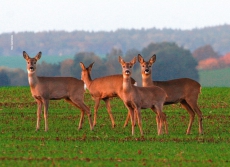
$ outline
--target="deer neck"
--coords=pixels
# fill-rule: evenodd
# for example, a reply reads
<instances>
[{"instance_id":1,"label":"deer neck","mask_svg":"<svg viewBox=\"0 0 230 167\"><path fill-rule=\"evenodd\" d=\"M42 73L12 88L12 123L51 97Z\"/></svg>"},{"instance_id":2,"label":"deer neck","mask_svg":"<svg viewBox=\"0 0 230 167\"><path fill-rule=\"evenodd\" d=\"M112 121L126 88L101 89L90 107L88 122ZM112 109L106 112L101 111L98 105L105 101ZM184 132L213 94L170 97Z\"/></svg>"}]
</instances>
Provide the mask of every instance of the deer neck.
<instances>
[{"instance_id":1,"label":"deer neck","mask_svg":"<svg viewBox=\"0 0 230 167\"><path fill-rule=\"evenodd\" d=\"M142 74L142 85L143 87L152 86L153 85L151 75L148 75Z\"/></svg>"},{"instance_id":2,"label":"deer neck","mask_svg":"<svg viewBox=\"0 0 230 167\"><path fill-rule=\"evenodd\" d=\"M90 76L89 72L83 80L86 85L87 89L90 89L90 86L92 82L91 75Z\"/></svg>"},{"instance_id":3,"label":"deer neck","mask_svg":"<svg viewBox=\"0 0 230 167\"><path fill-rule=\"evenodd\" d=\"M125 76L125 78L123 75L123 92L126 93L131 91L132 90L131 77L129 77Z\"/></svg>"},{"instance_id":4,"label":"deer neck","mask_svg":"<svg viewBox=\"0 0 230 167\"><path fill-rule=\"evenodd\" d=\"M36 74L36 72L28 72L28 79L30 87L32 88L36 87L36 86L38 83L38 78Z\"/></svg>"}]
</instances>

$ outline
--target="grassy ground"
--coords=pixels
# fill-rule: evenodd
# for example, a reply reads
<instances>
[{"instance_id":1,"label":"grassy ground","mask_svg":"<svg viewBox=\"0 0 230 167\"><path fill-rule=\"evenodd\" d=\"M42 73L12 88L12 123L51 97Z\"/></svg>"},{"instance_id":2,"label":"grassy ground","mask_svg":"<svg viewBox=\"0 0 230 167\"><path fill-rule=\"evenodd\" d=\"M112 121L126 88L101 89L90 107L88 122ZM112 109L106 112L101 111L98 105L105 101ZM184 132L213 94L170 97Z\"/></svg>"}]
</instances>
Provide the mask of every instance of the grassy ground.
<instances>
[{"instance_id":1,"label":"grassy ground","mask_svg":"<svg viewBox=\"0 0 230 167\"><path fill-rule=\"evenodd\" d=\"M30 91L28 87L9 87L0 89L0 166L138 166L230 166L230 150L229 152L230 132L229 122L230 118L230 88L203 88L199 101L199 105L203 113L204 135L198 135L198 123L196 118L192 128L192 135L185 135L189 119L188 113L179 105L164 106L164 112L166 113L169 126L169 134L158 136L156 128L155 115L151 110L142 110L142 116L144 137L140 137L140 133L138 127L135 128L135 135L131 137L131 127L122 128L126 117L127 111L122 102L118 99L113 99L111 104L113 113L116 123L116 127L112 129L110 120L106 110L104 102L101 102L98 114L97 124L93 131L90 131L88 120L86 117L83 125L83 129L77 130L80 115L80 111L62 100L58 101L51 101L49 113L49 131L44 133L44 120L42 119L40 131L35 132L36 120L36 104L31 96ZM86 104L91 108L92 114L94 103L88 93L86 93L85 100Z\"/></svg>"}]
</instances>

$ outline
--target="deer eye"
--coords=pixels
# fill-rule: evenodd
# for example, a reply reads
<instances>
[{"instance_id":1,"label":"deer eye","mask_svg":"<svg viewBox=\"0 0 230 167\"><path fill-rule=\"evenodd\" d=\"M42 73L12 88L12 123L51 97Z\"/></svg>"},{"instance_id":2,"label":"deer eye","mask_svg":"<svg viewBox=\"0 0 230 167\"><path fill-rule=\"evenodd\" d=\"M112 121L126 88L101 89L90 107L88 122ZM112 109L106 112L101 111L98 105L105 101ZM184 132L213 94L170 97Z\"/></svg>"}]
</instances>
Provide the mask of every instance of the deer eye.
<instances>
[{"instance_id":1,"label":"deer eye","mask_svg":"<svg viewBox=\"0 0 230 167\"><path fill-rule=\"evenodd\" d=\"M132 66L129 66L129 68L132 68Z\"/></svg>"}]
</instances>

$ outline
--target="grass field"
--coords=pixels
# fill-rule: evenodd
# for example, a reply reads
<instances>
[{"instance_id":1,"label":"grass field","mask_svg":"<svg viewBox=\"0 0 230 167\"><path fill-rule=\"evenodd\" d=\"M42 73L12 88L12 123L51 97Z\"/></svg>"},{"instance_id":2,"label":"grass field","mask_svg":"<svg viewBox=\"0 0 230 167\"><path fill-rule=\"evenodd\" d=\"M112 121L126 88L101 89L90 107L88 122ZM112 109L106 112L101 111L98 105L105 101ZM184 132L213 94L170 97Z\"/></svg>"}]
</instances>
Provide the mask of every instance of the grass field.
<instances>
[{"instance_id":1,"label":"grass field","mask_svg":"<svg viewBox=\"0 0 230 167\"><path fill-rule=\"evenodd\" d=\"M44 133L44 120L42 119L40 131L35 132L36 120L36 104L30 93L29 87L1 87L0 93L0 166L104 166L203 166L230 166L230 151L229 147L230 137L230 88L203 88L199 100L199 105L203 113L204 135L198 135L198 122L196 118L192 128L192 135L185 135L189 119L188 113L179 105L164 106L164 112L166 113L169 126L169 134L158 136L156 127L155 114L148 110L142 110L142 116L144 137L140 137L140 133L138 127L135 128L135 135L131 137L131 125L123 129L123 125L126 117L127 111L122 102L116 98L112 100L112 110L117 126L113 129L103 101L101 104L98 113L97 125L92 132L90 130L88 120L86 116L82 130L77 130L80 115L80 111L62 100L58 101L51 101L49 113L49 131ZM92 114L94 103L88 93L85 94L85 102L91 108Z\"/></svg>"}]
</instances>

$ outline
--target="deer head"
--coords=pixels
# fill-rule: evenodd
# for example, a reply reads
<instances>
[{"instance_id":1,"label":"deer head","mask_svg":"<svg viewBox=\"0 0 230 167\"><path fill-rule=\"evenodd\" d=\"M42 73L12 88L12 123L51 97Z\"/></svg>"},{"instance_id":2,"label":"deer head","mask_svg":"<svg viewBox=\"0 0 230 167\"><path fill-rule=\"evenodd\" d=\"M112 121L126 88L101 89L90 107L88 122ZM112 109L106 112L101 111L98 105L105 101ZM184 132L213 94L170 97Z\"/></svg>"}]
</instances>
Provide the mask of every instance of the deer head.
<instances>
[{"instance_id":1,"label":"deer head","mask_svg":"<svg viewBox=\"0 0 230 167\"><path fill-rule=\"evenodd\" d=\"M123 76L125 76L130 77L132 73L131 69L132 69L133 66L136 62L136 57L135 57L129 62L128 63L126 62L119 56L119 63L121 64L122 68L122 72Z\"/></svg>"},{"instance_id":2,"label":"deer head","mask_svg":"<svg viewBox=\"0 0 230 167\"><path fill-rule=\"evenodd\" d=\"M36 62L41 58L42 52L39 52L34 58L30 58L28 54L24 51L23 52L23 56L24 58L27 62L27 69L28 73L34 73L36 70Z\"/></svg>"},{"instance_id":3,"label":"deer head","mask_svg":"<svg viewBox=\"0 0 230 167\"><path fill-rule=\"evenodd\" d=\"M140 64L141 68L141 73L145 75L151 75L152 68L151 68L153 63L156 61L156 57L155 53L149 60L150 61L144 61L144 59L139 53L138 55L138 60Z\"/></svg>"},{"instance_id":4,"label":"deer head","mask_svg":"<svg viewBox=\"0 0 230 167\"><path fill-rule=\"evenodd\" d=\"M91 72L91 71L94 64L94 62L89 65L90 66L86 68L84 64L81 62L80 61L80 66L82 70L81 74L81 78L84 82L85 80L85 78L89 76L90 79L91 77L90 78L91 74L90 76Z\"/></svg>"}]
</instances>

